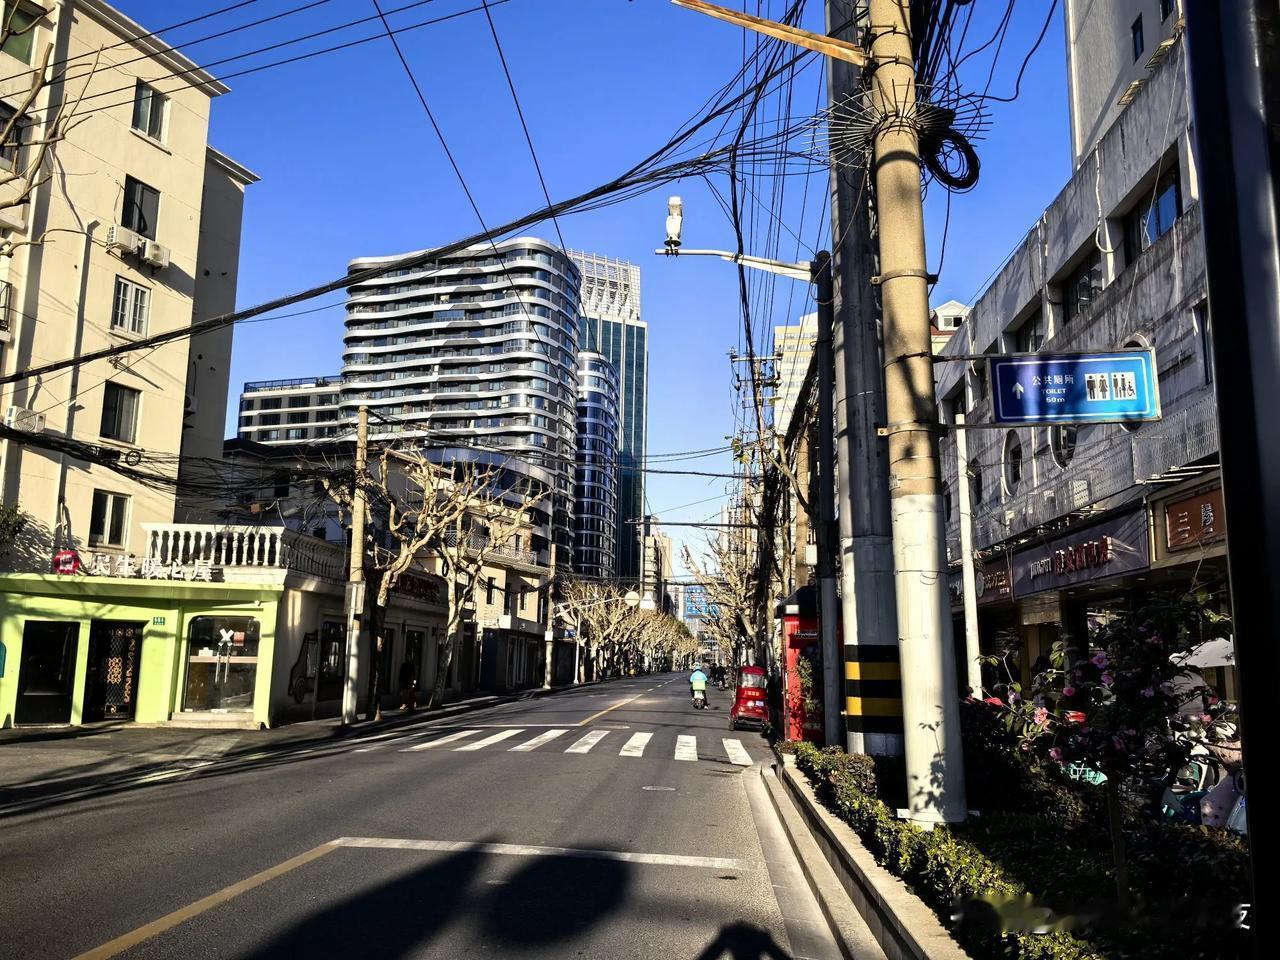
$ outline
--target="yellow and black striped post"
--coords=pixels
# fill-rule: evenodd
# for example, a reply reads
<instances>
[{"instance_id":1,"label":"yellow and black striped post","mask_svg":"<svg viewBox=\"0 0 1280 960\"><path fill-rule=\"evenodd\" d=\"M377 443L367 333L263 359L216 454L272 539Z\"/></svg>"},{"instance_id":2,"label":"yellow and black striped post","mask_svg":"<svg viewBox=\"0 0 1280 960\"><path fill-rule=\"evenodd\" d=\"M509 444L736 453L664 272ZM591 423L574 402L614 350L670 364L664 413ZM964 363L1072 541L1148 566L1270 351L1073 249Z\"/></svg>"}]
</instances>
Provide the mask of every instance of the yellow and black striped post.
<instances>
[{"instance_id":1,"label":"yellow and black striped post","mask_svg":"<svg viewBox=\"0 0 1280 960\"><path fill-rule=\"evenodd\" d=\"M896 646L882 645L845 645L845 689L846 727L850 733L903 735L902 684L898 650Z\"/></svg>"}]
</instances>

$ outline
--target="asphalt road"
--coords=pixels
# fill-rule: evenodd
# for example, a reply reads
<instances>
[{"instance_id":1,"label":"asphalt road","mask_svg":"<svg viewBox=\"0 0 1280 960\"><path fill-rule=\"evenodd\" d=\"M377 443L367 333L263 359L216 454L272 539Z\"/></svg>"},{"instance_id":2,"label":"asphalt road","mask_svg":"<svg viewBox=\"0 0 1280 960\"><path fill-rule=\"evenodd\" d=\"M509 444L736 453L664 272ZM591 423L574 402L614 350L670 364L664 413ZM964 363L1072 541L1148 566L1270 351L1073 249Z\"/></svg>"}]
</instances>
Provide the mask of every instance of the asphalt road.
<instances>
[{"instance_id":1,"label":"asphalt road","mask_svg":"<svg viewBox=\"0 0 1280 960\"><path fill-rule=\"evenodd\" d=\"M142 776L96 795L90 778L76 780L77 794L50 798L0 819L0 958L516 957L687 958L834 958L839 956L776 820L755 766L769 754L758 734L728 731L728 694L713 691L707 712L692 709L682 675L626 680L353 737L227 755Z\"/></svg>"}]
</instances>

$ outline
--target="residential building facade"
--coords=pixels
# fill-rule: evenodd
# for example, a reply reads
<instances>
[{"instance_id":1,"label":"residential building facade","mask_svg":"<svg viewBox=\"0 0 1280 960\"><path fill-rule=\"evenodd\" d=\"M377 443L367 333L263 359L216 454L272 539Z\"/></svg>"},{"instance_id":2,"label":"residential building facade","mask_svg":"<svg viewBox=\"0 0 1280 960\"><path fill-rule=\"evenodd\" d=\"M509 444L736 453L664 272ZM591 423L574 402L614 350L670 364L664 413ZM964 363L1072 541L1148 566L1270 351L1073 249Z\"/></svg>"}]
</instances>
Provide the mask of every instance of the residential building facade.
<instances>
[{"instance_id":1,"label":"residential building facade","mask_svg":"<svg viewBox=\"0 0 1280 960\"><path fill-rule=\"evenodd\" d=\"M782 436L786 434L812 358L817 331L817 313L803 315L796 324L774 326L774 342L776 382L773 401L773 420L775 432Z\"/></svg>"},{"instance_id":2,"label":"residential building facade","mask_svg":"<svg viewBox=\"0 0 1280 960\"><path fill-rule=\"evenodd\" d=\"M22 3L17 10L33 27L0 50L0 111L15 116L32 84L31 68L44 58L97 69L79 71L85 79L43 85L0 154L0 165L14 173L39 160L39 142L54 139L27 195L21 177L0 189L0 372L8 374L182 328L231 308L235 300L243 196L257 176L208 145L211 102L229 88L143 28L100 0L68 0L42 8ZM0 393L0 407L8 426L53 438L89 442L162 473L183 456L184 471L219 453L230 361L231 333L228 329L130 354L90 361L62 373L13 384ZM27 569L47 569L55 548L88 549L118 555L141 552L145 522L173 521L177 500L172 486L144 485L107 468L40 448L38 435L30 442L0 441L0 497L29 513ZM59 110L77 101L71 124L58 128Z\"/></svg>"},{"instance_id":3,"label":"residential building facade","mask_svg":"<svg viewBox=\"0 0 1280 960\"><path fill-rule=\"evenodd\" d=\"M958 464L953 433L945 434L942 448L949 557L960 563L957 482L969 482L975 547L979 552L978 600L981 642L988 651L1010 651L1022 674L1062 636L1085 640L1093 628L1155 587L1223 576L1226 533L1218 468L1218 430L1203 248L1181 25L1171 4L1147 3L1086 4L1069 1L1066 8L1075 173L1050 207L1040 216L942 352L949 355L1149 349L1155 356L1163 418L1149 423L1041 426L968 431L968 464ZM984 364L948 361L935 368L945 420L963 411L971 424L992 420L991 391ZM1111 74L1083 78L1085 56L1094 72L1101 33L1121 45L1137 17L1171 41L1156 60L1143 59L1134 89L1129 58ZM952 577L955 610L963 598L957 571ZM1114 90L1115 102L1098 91Z\"/></svg>"},{"instance_id":4,"label":"residential building facade","mask_svg":"<svg viewBox=\"0 0 1280 960\"><path fill-rule=\"evenodd\" d=\"M575 474L575 541L573 563L574 574L591 579L610 580L614 577L616 558L618 476L619 386L617 374L612 365L603 355L592 351L579 353L578 377L578 453Z\"/></svg>"},{"instance_id":5,"label":"residential building facade","mask_svg":"<svg viewBox=\"0 0 1280 960\"><path fill-rule=\"evenodd\" d=\"M350 433L353 424L340 425L340 402L341 375L281 380L246 382L240 396L237 435L241 439L268 444L334 439L342 433Z\"/></svg>"},{"instance_id":6,"label":"residential building facade","mask_svg":"<svg viewBox=\"0 0 1280 960\"><path fill-rule=\"evenodd\" d=\"M489 245L477 245L424 264L353 283L349 292L342 374L341 409L349 421L361 404L370 407L370 439L412 439L497 450L552 472L556 479L553 533L561 564L568 568L572 553L579 307L579 269L558 246L538 238L521 237ZM405 257L360 258L350 263L352 272Z\"/></svg>"},{"instance_id":7,"label":"residential building facade","mask_svg":"<svg viewBox=\"0 0 1280 960\"><path fill-rule=\"evenodd\" d=\"M647 446L648 324L641 317L640 270L635 264L590 253L569 252L582 276L582 312L580 340L583 349L602 353L613 366L619 377L621 426L619 444L619 469L615 576L621 580L635 582L640 577L641 553L639 526L644 514L645 476L644 471Z\"/></svg>"}]
</instances>

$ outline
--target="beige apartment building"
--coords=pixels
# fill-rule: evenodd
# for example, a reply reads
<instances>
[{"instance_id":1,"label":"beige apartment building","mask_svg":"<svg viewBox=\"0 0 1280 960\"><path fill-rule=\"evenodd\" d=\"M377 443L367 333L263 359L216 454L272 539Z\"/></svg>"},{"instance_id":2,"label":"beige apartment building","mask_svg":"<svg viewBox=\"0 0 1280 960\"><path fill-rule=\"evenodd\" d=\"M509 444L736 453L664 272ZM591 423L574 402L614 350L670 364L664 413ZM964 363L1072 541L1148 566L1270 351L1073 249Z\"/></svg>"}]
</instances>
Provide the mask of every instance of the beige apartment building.
<instances>
[{"instance_id":1,"label":"beige apartment building","mask_svg":"<svg viewBox=\"0 0 1280 960\"><path fill-rule=\"evenodd\" d=\"M33 190L23 199L23 176L0 189L0 369L3 375L183 327L234 308L244 190L258 177L207 144L211 103L229 88L101 0L47 0L41 5L3 0L0 6L16 27L0 54L0 131L15 113L20 114L0 155L0 173L24 171L41 159L41 143L66 133L45 152ZM173 473L180 455L197 471L200 458L220 458L231 351L231 328L0 387L0 411L11 428L98 444L141 468ZM145 487L110 470L17 442L0 441L0 496L33 516L35 541L17 566L48 570L48 556L63 546L109 555L147 556L143 523L172 523L180 506L172 490ZM33 79L45 61L47 83Z\"/></svg>"}]
</instances>

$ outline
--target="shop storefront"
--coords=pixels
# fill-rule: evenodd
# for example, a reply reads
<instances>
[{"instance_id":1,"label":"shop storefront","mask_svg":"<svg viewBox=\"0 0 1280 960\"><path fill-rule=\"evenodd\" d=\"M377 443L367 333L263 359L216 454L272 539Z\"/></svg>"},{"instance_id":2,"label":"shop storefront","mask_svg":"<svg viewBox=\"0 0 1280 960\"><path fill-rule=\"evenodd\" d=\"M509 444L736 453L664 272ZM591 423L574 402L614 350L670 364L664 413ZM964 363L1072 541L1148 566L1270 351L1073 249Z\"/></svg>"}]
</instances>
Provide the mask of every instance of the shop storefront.
<instances>
[{"instance_id":1,"label":"shop storefront","mask_svg":"<svg viewBox=\"0 0 1280 960\"><path fill-rule=\"evenodd\" d=\"M1054 642L1066 636L1084 639L1118 611L1132 606L1136 592L1143 589L1151 565L1146 507L1134 506L1091 524L1079 526L1012 552L1012 576L1021 642L1021 663L1034 671L1048 656Z\"/></svg>"},{"instance_id":2,"label":"shop storefront","mask_svg":"<svg viewBox=\"0 0 1280 960\"><path fill-rule=\"evenodd\" d=\"M982 559L975 567L975 591L979 630L979 650L986 655L1009 656L1010 663L1016 670L1017 626L1017 612L1013 598L1011 555L1006 552ZM961 570L957 569L950 573L949 589L958 664L963 664L966 658L963 578ZM999 669L983 666L983 688L991 689L994 684L1009 681Z\"/></svg>"}]
</instances>

